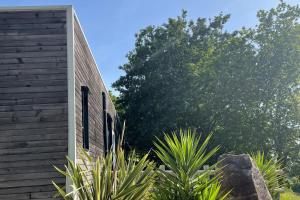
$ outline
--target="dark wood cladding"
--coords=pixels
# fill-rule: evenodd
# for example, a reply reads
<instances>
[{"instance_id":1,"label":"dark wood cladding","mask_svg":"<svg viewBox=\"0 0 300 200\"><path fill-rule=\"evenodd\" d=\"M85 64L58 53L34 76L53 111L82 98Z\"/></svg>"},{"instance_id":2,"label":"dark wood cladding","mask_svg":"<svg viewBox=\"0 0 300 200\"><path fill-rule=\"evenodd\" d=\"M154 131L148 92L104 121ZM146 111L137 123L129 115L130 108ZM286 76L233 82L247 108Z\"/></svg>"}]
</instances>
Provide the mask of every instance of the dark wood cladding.
<instances>
[{"instance_id":1,"label":"dark wood cladding","mask_svg":"<svg viewBox=\"0 0 300 200\"><path fill-rule=\"evenodd\" d=\"M51 179L64 185L66 179L54 171L53 165L63 166L67 152L68 128L67 118L68 114L67 69L67 49L66 16L66 10L57 10L37 11L18 11L0 12L0 196L0 200L31 199L52 199L54 188L51 183Z\"/></svg>"},{"instance_id":2,"label":"dark wood cladding","mask_svg":"<svg viewBox=\"0 0 300 200\"><path fill-rule=\"evenodd\" d=\"M94 157L104 155L104 121L106 117L114 121L108 127L115 129L114 125L116 121L116 112L101 78L100 74L76 17L74 15L74 27L67 27L67 7L61 7L61 10L49 10L36 8L31 11L0 11L0 200L53 199L55 189L52 185L52 180L61 185L65 184L66 179L54 170L53 165L62 168L66 161L65 157L68 153L68 135L69 128L68 117L75 115L76 147L79 156L79 149L83 146L82 135L82 97L81 90L82 86L88 88L88 133L88 152ZM75 110L68 110L68 100L72 100L72 92L68 90L68 71L68 67L74 67L75 73ZM68 66L68 52L72 52L72 49L67 49L67 42L74 39L74 66ZM74 38L67 38L67 28L73 28ZM103 98L104 93L106 98L106 110L104 113ZM81 163L78 155L76 162Z\"/></svg>"},{"instance_id":3,"label":"dark wood cladding","mask_svg":"<svg viewBox=\"0 0 300 200\"><path fill-rule=\"evenodd\" d=\"M104 151L103 123L103 111L102 92L106 93L107 105L107 111L114 119L116 114L114 107L105 88L103 81L102 81L96 64L86 41L83 33L81 29L78 21L75 16L74 31L75 65L75 93L76 115L76 130L77 152L77 159L80 152L79 150L82 146L82 111L81 86L87 86L89 89L89 154L95 157L98 156L103 155ZM78 163L80 163L80 159L78 159Z\"/></svg>"}]
</instances>

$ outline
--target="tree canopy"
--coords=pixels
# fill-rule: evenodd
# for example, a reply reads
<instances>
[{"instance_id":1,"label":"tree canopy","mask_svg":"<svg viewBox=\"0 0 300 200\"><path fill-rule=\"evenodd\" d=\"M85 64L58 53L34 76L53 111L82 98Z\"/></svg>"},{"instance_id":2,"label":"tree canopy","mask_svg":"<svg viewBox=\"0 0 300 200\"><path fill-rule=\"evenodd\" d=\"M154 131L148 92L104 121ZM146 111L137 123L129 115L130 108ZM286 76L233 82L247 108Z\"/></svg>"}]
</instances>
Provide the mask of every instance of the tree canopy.
<instances>
[{"instance_id":1,"label":"tree canopy","mask_svg":"<svg viewBox=\"0 0 300 200\"><path fill-rule=\"evenodd\" d=\"M220 14L212 19L199 18L191 21L187 21L187 13L183 10L182 15L160 26L149 26L139 32L136 36L135 48L127 54L128 62L120 67L126 74L112 85L120 94L117 101L123 117L127 122L127 141L140 151L148 151L153 145L152 141L155 137L161 137L163 132L176 130L180 128L192 128L203 134L214 133L214 145L221 145L221 151L238 153L260 151L280 157L293 172L300 163L299 101L300 61L300 27L298 23L300 16L300 10L298 6L292 6L281 1L277 7L267 11L262 10L257 13L259 24L253 28L244 28L230 32L226 31L224 27L231 15Z\"/></svg>"}]
</instances>

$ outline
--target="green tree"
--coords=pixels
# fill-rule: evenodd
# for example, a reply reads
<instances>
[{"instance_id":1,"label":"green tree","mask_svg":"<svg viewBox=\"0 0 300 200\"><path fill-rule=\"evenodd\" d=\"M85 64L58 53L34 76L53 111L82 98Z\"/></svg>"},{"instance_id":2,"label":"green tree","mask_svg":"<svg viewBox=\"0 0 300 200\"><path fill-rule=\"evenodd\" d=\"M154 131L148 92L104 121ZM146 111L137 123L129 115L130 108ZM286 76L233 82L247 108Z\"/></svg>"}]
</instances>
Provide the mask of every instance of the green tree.
<instances>
[{"instance_id":1,"label":"green tree","mask_svg":"<svg viewBox=\"0 0 300 200\"><path fill-rule=\"evenodd\" d=\"M122 77L112 85L120 92L119 102L125 110L125 117L127 121L128 130L127 139L133 145L142 150L148 150L151 146L155 135L159 136L165 131L171 131L180 127L185 128L191 126L201 127L197 123L202 120L197 120L196 123L192 122L193 111L199 102L194 103L195 97L200 96L193 93L196 78L193 67L193 63L200 57L207 61L216 42L221 43L220 39L230 34L225 34L221 32L223 25L229 17L221 15L217 17L207 25L205 19L199 18L197 22L187 22L186 17L186 12L176 19L169 19L168 23L158 27L150 26L145 29L141 30L136 39L135 49L128 54L128 63L120 68L125 71L126 75ZM211 124L207 120L203 123Z\"/></svg>"},{"instance_id":2,"label":"green tree","mask_svg":"<svg viewBox=\"0 0 300 200\"><path fill-rule=\"evenodd\" d=\"M298 23L300 15L300 11L299 7L292 7L282 2L277 8L269 11L259 11L258 16L260 22L259 26L255 29L254 41L258 47L256 59L257 64L256 81L257 93L261 109L260 111L261 121L264 125L262 127L262 134L267 136L270 142L267 142L283 161L285 163L289 162L291 154L297 155L299 152L299 99L300 49L300 27Z\"/></svg>"},{"instance_id":3,"label":"green tree","mask_svg":"<svg viewBox=\"0 0 300 200\"><path fill-rule=\"evenodd\" d=\"M224 27L230 16L221 14L210 20L199 18L194 21L187 21L185 12L179 17L175 19L169 19L167 23L157 27L151 26L141 30L136 36L135 49L128 54L128 62L121 67L126 73L112 85L121 93L118 102L125 111L124 116L127 120L128 132L127 139L131 145L136 146L140 151L145 151L152 147L152 141L155 136L161 137L162 132L191 127L202 133L214 132L213 145L222 145L221 152L244 152L263 151L268 155L276 155L283 159L283 164L296 168L295 163L299 163L299 150L300 146L299 123L300 34L300 27L298 23L300 16L300 9L296 6L292 6L281 1L277 7L268 11L259 11L257 15L259 23L255 28L251 29L244 28L231 32L224 31Z\"/></svg>"},{"instance_id":4,"label":"green tree","mask_svg":"<svg viewBox=\"0 0 300 200\"><path fill-rule=\"evenodd\" d=\"M113 103L120 118L122 119L125 111L124 110L122 106L122 105L119 104L119 97L117 95L113 94L114 93L110 90L109 89L109 93L110 99L111 99Z\"/></svg>"}]
</instances>

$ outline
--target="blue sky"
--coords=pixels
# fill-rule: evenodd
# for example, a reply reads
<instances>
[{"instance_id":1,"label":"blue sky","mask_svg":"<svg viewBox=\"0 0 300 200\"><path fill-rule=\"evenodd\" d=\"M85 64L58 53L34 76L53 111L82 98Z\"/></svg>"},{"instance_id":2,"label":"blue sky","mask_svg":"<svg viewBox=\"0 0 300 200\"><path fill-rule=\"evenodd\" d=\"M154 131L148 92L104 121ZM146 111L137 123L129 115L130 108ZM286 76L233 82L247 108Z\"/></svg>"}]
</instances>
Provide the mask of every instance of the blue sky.
<instances>
[{"instance_id":1,"label":"blue sky","mask_svg":"<svg viewBox=\"0 0 300 200\"><path fill-rule=\"evenodd\" d=\"M126 54L134 48L134 34L143 28L149 25L159 25L165 22L168 18L180 15L182 9L187 10L189 19L194 19L198 17L212 17L221 12L231 14L231 18L226 27L229 31L243 26L252 27L257 23L256 12L261 9L268 9L277 5L278 0L1 0L0 6L48 5L74 5L75 9L99 67L106 86L110 89L112 83L123 73L117 68L126 62ZM300 0L286 0L286 2L293 4L300 4Z\"/></svg>"}]
</instances>

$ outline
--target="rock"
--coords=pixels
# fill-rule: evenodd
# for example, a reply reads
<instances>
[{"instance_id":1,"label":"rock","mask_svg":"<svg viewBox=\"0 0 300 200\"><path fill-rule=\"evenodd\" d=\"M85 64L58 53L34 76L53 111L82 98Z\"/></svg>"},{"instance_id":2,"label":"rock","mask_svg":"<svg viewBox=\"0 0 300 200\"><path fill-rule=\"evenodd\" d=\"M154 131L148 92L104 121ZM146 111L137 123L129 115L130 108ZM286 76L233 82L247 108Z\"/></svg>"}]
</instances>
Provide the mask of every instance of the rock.
<instances>
[{"instance_id":1,"label":"rock","mask_svg":"<svg viewBox=\"0 0 300 200\"><path fill-rule=\"evenodd\" d=\"M248 154L234 155L229 154L225 154L220 157L220 163L219 165L222 169L222 189L225 191L231 191L230 195L232 200L273 200L266 186L265 182L256 165Z\"/></svg>"}]
</instances>

